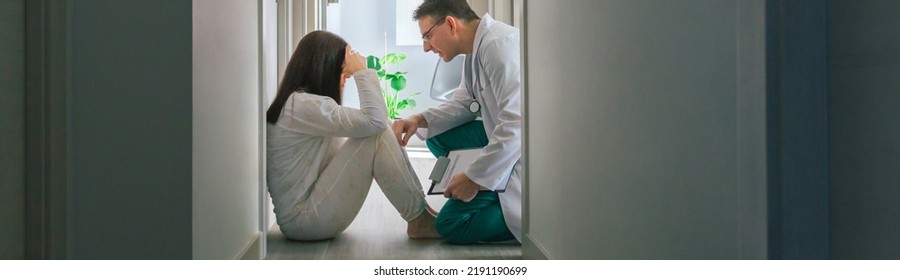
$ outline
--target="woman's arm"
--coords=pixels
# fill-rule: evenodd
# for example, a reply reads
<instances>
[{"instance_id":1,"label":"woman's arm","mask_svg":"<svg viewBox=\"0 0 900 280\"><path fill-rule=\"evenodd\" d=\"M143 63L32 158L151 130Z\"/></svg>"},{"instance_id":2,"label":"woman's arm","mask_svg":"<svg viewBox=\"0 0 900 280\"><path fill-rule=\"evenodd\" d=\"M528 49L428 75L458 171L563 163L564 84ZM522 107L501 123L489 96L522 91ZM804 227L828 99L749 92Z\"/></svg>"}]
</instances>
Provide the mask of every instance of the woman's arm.
<instances>
[{"instance_id":1,"label":"woman's arm","mask_svg":"<svg viewBox=\"0 0 900 280\"><path fill-rule=\"evenodd\" d=\"M379 88L376 74L373 70L368 69L357 71L354 75L360 93L360 109L342 106L329 97L304 93L296 93L290 98L285 106L283 116L288 117L278 123L285 128L300 133L320 136L361 138L378 134L387 128L387 118L386 107Z\"/></svg>"},{"instance_id":2,"label":"woman's arm","mask_svg":"<svg viewBox=\"0 0 900 280\"><path fill-rule=\"evenodd\" d=\"M290 117L283 122L283 127L301 133L321 136L354 137L368 137L384 131L387 127L387 112L385 102L381 92L376 72L366 68L365 59L347 46L342 76L352 74L358 87L360 103L359 109L339 105L333 99L323 96L308 94L294 94L290 99L284 110L284 114Z\"/></svg>"}]
</instances>

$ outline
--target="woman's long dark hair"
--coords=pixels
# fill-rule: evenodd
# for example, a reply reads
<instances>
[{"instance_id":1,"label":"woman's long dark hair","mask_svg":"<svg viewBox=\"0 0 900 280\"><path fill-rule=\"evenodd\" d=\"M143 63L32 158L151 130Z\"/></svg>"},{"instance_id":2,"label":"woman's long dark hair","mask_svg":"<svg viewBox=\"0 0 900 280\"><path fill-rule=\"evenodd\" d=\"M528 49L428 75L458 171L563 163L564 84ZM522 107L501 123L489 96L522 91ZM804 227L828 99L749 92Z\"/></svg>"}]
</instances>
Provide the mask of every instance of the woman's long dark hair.
<instances>
[{"instance_id":1,"label":"woman's long dark hair","mask_svg":"<svg viewBox=\"0 0 900 280\"><path fill-rule=\"evenodd\" d=\"M285 70L284 76L278 89L277 95L267 111L266 122L272 124L276 123L288 98L296 91L301 91L313 94L330 97L335 100L338 104L342 104L340 89L340 83L347 43L341 37L326 31L313 31L302 38L292 56Z\"/></svg>"}]
</instances>

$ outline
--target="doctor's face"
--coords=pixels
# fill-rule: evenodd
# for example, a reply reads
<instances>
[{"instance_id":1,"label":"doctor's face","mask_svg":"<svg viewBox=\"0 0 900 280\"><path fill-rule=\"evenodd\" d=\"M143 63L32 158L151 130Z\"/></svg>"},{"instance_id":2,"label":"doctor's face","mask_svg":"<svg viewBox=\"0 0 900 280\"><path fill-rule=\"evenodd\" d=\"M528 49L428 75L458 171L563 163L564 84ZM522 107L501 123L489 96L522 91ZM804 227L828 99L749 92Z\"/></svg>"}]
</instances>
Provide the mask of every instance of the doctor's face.
<instances>
[{"instance_id":1,"label":"doctor's face","mask_svg":"<svg viewBox=\"0 0 900 280\"><path fill-rule=\"evenodd\" d=\"M423 45L423 49L426 53L430 51L440 56L443 61L448 62L450 61L459 54L454 46L452 42L452 30L450 21L450 17L436 19L430 16L419 18L418 22L419 28L422 35Z\"/></svg>"}]
</instances>

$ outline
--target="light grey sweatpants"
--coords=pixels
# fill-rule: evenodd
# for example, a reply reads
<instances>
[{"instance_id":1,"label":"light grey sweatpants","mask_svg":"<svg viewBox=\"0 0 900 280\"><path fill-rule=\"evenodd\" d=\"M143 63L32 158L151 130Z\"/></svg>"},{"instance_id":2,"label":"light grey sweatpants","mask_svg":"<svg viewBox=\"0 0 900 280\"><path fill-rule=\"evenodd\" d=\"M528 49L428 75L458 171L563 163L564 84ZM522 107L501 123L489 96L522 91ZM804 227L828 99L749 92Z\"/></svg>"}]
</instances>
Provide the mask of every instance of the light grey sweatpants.
<instances>
[{"instance_id":1,"label":"light grey sweatpants","mask_svg":"<svg viewBox=\"0 0 900 280\"><path fill-rule=\"evenodd\" d=\"M390 128L384 132L368 138L348 138L322 172L314 185L308 198L300 202L301 213L291 220L280 224L281 231L288 238L298 240L319 240L332 238L347 228L357 215L365 200L374 179L404 220L409 221L419 216L425 210L426 202L421 184L412 167L405 151L399 145Z\"/></svg>"}]
</instances>

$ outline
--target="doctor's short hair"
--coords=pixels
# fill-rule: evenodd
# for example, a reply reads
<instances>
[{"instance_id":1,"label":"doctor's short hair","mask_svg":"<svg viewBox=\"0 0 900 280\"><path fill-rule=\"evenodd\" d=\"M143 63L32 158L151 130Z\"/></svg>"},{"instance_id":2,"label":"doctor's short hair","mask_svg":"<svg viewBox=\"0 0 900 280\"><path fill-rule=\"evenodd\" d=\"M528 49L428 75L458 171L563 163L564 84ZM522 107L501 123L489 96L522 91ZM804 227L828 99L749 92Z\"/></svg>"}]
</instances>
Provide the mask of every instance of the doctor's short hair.
<instances>
[{"instance_id":1,"label":"doctor's short hair","mask_svg":"<svg viewBox=\"0 0 900 280\"><path fill-rule=\"evenodd\" d=\"M449 15L468 22L475 20L480 19L478 15L471 9L466 0L424 0L424 2L414 10L413 16L413 20L418 20L424 17L429 16L436 20L442 19Z\"/></svg>"}]
</instances>

